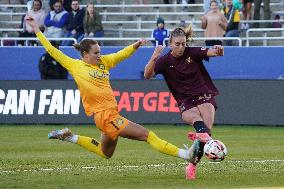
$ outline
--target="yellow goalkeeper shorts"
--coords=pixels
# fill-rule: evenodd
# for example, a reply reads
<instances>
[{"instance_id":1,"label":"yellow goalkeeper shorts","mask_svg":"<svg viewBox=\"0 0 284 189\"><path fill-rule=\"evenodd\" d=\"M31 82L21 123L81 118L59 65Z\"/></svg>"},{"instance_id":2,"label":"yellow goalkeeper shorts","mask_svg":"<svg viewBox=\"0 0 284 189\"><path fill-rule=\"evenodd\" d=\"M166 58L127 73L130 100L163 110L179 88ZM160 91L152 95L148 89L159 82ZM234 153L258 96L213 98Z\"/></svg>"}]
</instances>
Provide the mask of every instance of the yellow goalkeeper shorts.
<instances>
[{"instance_id":1,"label":"yellow goalkeeper shorts","mask_svg":"<svg viewBox=\"0 0 284 189\"><path fill-rule=\"evenodd\" d=\"M122 117L118 112L117 108L113 108L105 110L96 113L94 117L94 120L96 124L97 128L98 128L109 137L114 140L118 137L120 133L125 127L129 122L126 118Z\"/></svg>"}]
</instances>

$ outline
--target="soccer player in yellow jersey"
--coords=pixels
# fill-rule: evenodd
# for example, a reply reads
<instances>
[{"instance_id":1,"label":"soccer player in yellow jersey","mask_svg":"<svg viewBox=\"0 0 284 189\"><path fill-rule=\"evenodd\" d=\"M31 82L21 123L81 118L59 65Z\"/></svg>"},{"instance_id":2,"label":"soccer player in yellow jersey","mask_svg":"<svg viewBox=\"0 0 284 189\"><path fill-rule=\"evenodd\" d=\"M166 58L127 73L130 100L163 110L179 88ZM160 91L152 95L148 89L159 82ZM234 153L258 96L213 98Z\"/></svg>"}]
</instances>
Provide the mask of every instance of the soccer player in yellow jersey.
<instances>
[{"instance_id":1,"label":"soccer player in yellow jersey","mask_svg":"<svg viewBox=\"0 0 284 189\"><path fill-rule=\"evenodd\" d=\"M148 143L155 149L163 153L190 161L193 161L193 158L198 151L198 147L194 145L190 148L181 149L170 143L161 139L153 132L148 130L142 126L126 119L119 114L117 104L109 80L109 70L114 67L120 62L133 54L140 46L145 44L147 41L142 39L123 49L116 53L105 55L100 54L101 50L97 41L88 39L84 40L79 44L74 45L76 49L81 53L82 60L75 59L71 58L64 54L59 50L52 46L46 38L41 32L37 24L32 17L28 16L25 18L28 24L32 26L38 38L48 53L68 70L73 77L77 85L81 95L83 104L85 111L88 116L93 116L97 127L102 131L101 141L100 142L95 139L83 136L72 134L70 130L67 128L50 132L48 137L52 139L59 139L77 144L95 153L104 158L111 158L117 145L118 137L122 137L135 140L144 141Z\"/></svg>"}]
</instances>

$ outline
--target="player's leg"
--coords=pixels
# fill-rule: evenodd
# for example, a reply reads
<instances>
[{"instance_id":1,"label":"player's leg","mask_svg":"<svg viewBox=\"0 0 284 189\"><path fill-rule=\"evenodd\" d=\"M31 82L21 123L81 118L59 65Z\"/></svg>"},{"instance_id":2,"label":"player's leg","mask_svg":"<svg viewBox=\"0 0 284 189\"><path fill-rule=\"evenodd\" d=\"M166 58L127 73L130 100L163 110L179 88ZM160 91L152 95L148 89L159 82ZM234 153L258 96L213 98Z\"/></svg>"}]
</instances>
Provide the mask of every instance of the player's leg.
<instances>
[{"instance_id":1,"label":"player's leg","mask_svg":"<svg viewBox=\"0 0 284 189\"><path fill-rule=\"evenodd\" d=\"M215 107L210 103L203 103L205 104L198 105L197 108L198 108L201 115L203 121L206 126L209 130L209 132L210 134L213 126L215 115Z\"/></svg>"},{"instance_id":2,"label":"player's leg","mask_svg":"<svg viewBox=\"0 0 284 189\"><path fill-rule=\"evenodd\" d=\"M201 124L202 126L203 121L200 113L197 107L192 107L194 108L191 108L182 112L182 119L188 124L195 126L196 132L191 132L189 134L192 140L196 143L198 143L198 151L193 158L193 162L190 162L186 167L186 178L190 180L194 180L196 177L197 164L200 160L202 156L201 153L203 153L202 147L203 148L205 143L203 143L196 139L196 133L197 131L198 133L198 129L202 129ZM206 129L206 128L202 128L204 129Z\"/></svg>"},{"instance_id":3,"label":"player's leg","mask_svg":"<svg viewBox=\"0 0 284 189\"><path fill-rule=\"evenodd\" d=\"M198 144L198 152L193 158L194 161L189 163L186 168L186 178L191 180L195 179L197 164L199 162L203 155L203 149L205 144L205 140L207 140L211 138L208 134L210 130L209 129L206 125L203 119L202 114L199 109L198 107L191 107L194 105L190 103L184 103L183 105L185 110L182 114L182 119L187 123L194 126L196 132L191 132L190 131L189 136L194 142ZM202 138L203 142L200 141ZM203 111L203 106L201 108Z\"/></svg>"},{"instance_id":4,"label":"player's leg","mask_svg":"<svg viewBox=\"0 0 284 189\"><path fill-rule=\"evenodd\" d=\"M193 125L194 129L195 127L196 132L190 132L188 133L188 137L192 140L198 139L202 141L203 142L205 142L211 139L210 135L209 137L210 131L208 127L207 127L199 110L198 107L194 107L192 108L187 110L183 112L182 113L182 119L188 124Z\"/></svg>"},{"instance_id":5,"label":"player's leg","mask_svg":"<svg viewBox=\"0 0 284 189\"><path fill-rule=\"evenodd\" d=\"M72 143L77 144L86 149L99 155L100 157L105 158L109 158L109 156L105 155L103 151L102 150L102 143L97 140L96 139L85 136L78 135L74 134L72 134L71 130L67 128L63 128L65 129L51 131L48 135L48 138L51 139L57 139ZM115 145L116 147L116 142ZM103 139L102 141L104 141Z\"/></svg>"},{"instance_id":6,"label":"player's leg","mask_svg":"<svg viewBox=\"0 0 284 189\"><path fill-rule=\"evenodd\" d=\"M128 138L134 140L145 141L151 145L154 149L159 151L159 152L173 156L182 158L186 160L187 160L191 159L194 153L197 153L198 149L196 149L196 144L190 148L186 149L181 149L170 143L160 138L152 131L147 130L146 128L140 125L130 121L128 121L128 125L121 131L119 136L126 138Z\"/></svg>"},{"instance_id":7,"label":"player's leg","mask_svg":"<svg viewBox=\"0 0 284 189\"><path fill-rule=\"evenodd\" d=\"M107 136L106 134L102 133L101 138L101 145L102 145L101 149L104 154L109 158L111 158L112 157L117 145L118 137L115 139L114 140Z\"/></svg>"},{"instance_id":8,"label":"player's leg","mask_svg":"<svg viewBox=\"0 0 284 189\"><path fill-rule=\"evenodd\" d=\"M117 144L117 138L121 129L125 126L124 120L117 116L118 112L111 109L110 110L106 110L101 112L96 113L95 120L96 126L102 131L101 140L101 141L96 140L96 139L85 136L77 135L73 135L69 129L67 128L60 130L53 131L49 134L49 138L54 138L59 139L77 144L86 149L90 151L95 153L101 157L105 158L109 158L112 157L112 156ZM116 124L113 123L116 122Z\"/></svg>"}]
</instances>

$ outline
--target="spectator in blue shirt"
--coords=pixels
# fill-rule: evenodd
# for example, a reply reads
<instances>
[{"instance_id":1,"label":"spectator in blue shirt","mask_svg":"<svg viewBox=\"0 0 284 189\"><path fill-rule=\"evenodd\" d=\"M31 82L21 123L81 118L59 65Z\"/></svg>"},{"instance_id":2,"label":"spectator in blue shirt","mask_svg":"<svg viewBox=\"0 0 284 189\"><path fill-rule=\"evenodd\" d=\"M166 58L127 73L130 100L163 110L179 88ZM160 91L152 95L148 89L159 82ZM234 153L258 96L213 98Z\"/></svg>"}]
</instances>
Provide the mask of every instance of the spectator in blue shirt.
<instances>
[{"instance_id":1,"label":"spectator in blue shirt","mask_svg":"<svg viewBox=\"0 0 284 189\"><path fill-rule=\"evenodd\" d=\"M67 25L67 31L65 35L66 38L74 38L78 40L79 37L84 34L83 23L84 16L85 14L85 10L80 8L79 0L72 0L71 2L71 6L72 10L69 13L69 15ZM69 46L73 44L73 41L69 40L66 40L62 42L62 46Z\"/></svg>"},{"instance_id":2,"label":"spectator in blue shirt","mask_svg":"<svg viewBox=\"0 0 284 189\"><path fill-rule=\"evenodd\" d=\"M47 37L58 38L63 37L65 32L65 27L67 23L68 19L68 12L63 9L62 3L60 0L56 0L53 6L54 10L51 10L46 17L44 23L46 27L45 34Z\"/></svg>"},{"instance_id":3,"label":"spectator in blue shirt","mask_svg":"<svg viewBox=\"0 0 284 189\"><path fill-rule=\"evenodd\" d=\"M155 46L160 45L167 45L167 41L166 43L165 38L168 38L169 36L169 32L166 28L165 30L165 24L164 19L163 19L159 17L157 20L157 28L153 30L152 34L152 38L155 38L155 42L154 40L153 43Z\"/></svg>"}]
</instances>

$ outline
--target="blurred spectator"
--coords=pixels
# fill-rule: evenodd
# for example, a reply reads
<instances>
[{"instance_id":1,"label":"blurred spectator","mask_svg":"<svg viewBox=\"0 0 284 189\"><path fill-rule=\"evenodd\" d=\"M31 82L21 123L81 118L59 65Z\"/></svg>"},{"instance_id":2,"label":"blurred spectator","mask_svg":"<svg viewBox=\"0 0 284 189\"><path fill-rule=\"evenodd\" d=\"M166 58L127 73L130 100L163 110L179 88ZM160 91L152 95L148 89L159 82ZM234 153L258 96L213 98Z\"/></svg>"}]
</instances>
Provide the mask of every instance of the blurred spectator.
<instances>
[{"instance_id":1,"label":"blurred spectator","mask_svg":"<svg viewBox=\"0 0 284 189\"><path fill-rule=\"evenodd\" d=\"M72 11L69 12L68 20L66 28L67 28L67 30L65 36L67 38L74 38L78 40L84 33L83 25L83 21L85 12L84 9L81 9L78 0L72 0L71 5ZM62 42L62 46L69 46L73 44L73 41L69 40L67 40Z\"/></svg>"},{"instance_id":2,"label":"blurred spectator","mask_svg":"<svg viewBox=\"0 0 284 189\"><path fill-rule=\"evenodd\" d=\"M203 4L204 14L206 14L211 10L211 6L210 5L212 0L203 0ZM222 6L221 0L216 0L217 4L219 8L220 10Z\"/></svg>"},{"instance_id":3,"label":"blurred spectator","mask_svg":"<svg viewBox=\"0 0 284 189\"><path fill-rule=\"evenodd\" d=\"M104 35L101 19L101 17L97 11L96 11L93 3L88 3L86 7L85 16L83 22L84 34L80 37L78 41L80 41L85 37L103 37Z\"/></svg>"},{"instance_id":4,"label":"blurred spectator","mask_svg":"<svg viewBox=\"0 0 284 189\"><path fill-rule=\"evenodd\" d=\"M238 28L240 20L240 14L238 10L233 6L232 0L226 0L226 6L224 9L224 14L228 22L228 25L226 30L225 37L240 37ZM225 45L227 46L231 46L233 45L233 41L231 40L225 40Z\"/></svg>"},{"instance_id":5,"label":"blurred spectator","mask_svg":"<svg viewBox=\"0 0 284 189\"><path fill-rule=\"evenodd\" d=\"M41 75L41 79L43 80L56 79L67 79L68 77L68 71L63 67L52 57L46 51L41 57L39 61L39 71ZM58 44L56 42L52 41L51 42L51 43L54 47L59 48Z\"/></svg>"},{"instance_id":6,"label":"blurred spectator","mask_svg":"<svg viewBox=\"0 0 284 189\"><path fill-rule=\"evenodd\" d=\"M272 28L282 28L282 25L280 21L280 16L278 15L276 15L274 19L274 22L272 24Z\"/></svg>"},{"instance_id":7,"label":"blurred spectator","mask_svg":"<svg viewBox=\"0 0 284 189\"><path fill-rule=\"evenodd\" d=\"M72 11L72 0L63 0L63 5L64 9L68 12Z\"/></svg>"},{"instance_id":8,"label":"blurred spectator","mask_svg":"<svg viewBox=\"0 0 284 189\"><path fill-rule=\"evenodd\" d=\"M67 23L68 19L68 12L64 10L62 6L62 2L59 0L58 0L54 3L53 8L55 10L51 10L47 15L45 19L44 23L46 27L45 34L47 37L51 37L58 38L63 37L65 32L65 27Z\"/></svg>"},{"instance_id":9,"label":"blurred spectator","mask_svg":"<svg viewBox=\"0 0 284 189\"><path fill-rule=\"evenodd\" d=\"M70 12L72 10L71 5L72 0L61 0L64 10L67 10L65 11ZM51 10L54 10L53 6L54 4L57 0L49 0L49 3L48 3L50 7Z\"/></svg>"},{"instance_id":10,"label":"blurred spectator","mask_svg":"<svg viewBox=\"0 0 284 189\"><path fill-rule=\"evenodd\" d=\"M219 9L217 2L218 1L212 0L210 4L210 6L211 10L208 13L201 17L201 25L202 29L206 29L205 30L204 36L210 38L219 37L223 37L225 33L227 26L227 20L224 15ZM222 41L221 40L209 39L210 40L205 40L206 47L207 46L222 45Z\"/></svg>"},{"instance_id":11,"label":"blurred spectator","mask_svg":"<svg viewBox=\"0 0 284 189\"><path fill-rule=\"evenodd\" d=\"M243 18L241 19L246 20L250 20L251 18L251 12L252 4L254 0L242 0L243 8L242 13L243 11L243 16L242 16ZM241 28L242 29L249 29L250 27L249 23L242 23Z\"/></svg>"},{"instance_id":12,"label":"blurred spectator","mask_svg":"<svg viewBox=\"0 0 284 189\"><path fill-rule=\"evenodd\" d=\"M49 3L48 3L50 7L50 10L54 10L53 5L54 7L54 5L57 0L49 0Z\"/></svg>"},{"instance_id":13,"label":"blurred spectator","mask_svg":"<svg viewBox=\"0 0 284 189\"><path fill-rule=\"evenodd\" d=\"M163 20L160 16L157 20L157 24L156 22L157 28L153 30L152 34L152 38L153 38L156 40L152 42L155 46L160 45L167 45L167 42L165 42L165 38L168 38L169 36L169 32L166 28L165 30L165 25L164 18Z\"/></svg>"},{"instance_id":14,"label":"blurred spectator","mask_svg":"<svg viewBox=\"0 0 284 189\"><path fill-rule=\"evenodd\" d=\"M44 25L45 13L43 9L42 8L42 1L40 0L33 0L32 5L32 7L30 11L28 11L24 17L28 15L33 17L39 25L41 31L44 31ZM19 38L20 37L36 37L34 31L30 25L26 23L26 20L24 19L22 19L22 24L23 32L20 32ZM19 41L18 44L24 45L24 43L23 41ZM31 43L34 44L35 44L35 42Z\"/></svg>"},{"instance_id":15,"label":"blurred spectator","mask_svg":"<svg viewBox=\"0 0 284 189\"><path fill-rule=\"evenodd\" d=\"M242 9L243 11L243 5L242 0L232 0L233 7L240 12ZM223 7L225 7L224 5Z\"/></svg>"},{"instance_id":16,"label":"blurred spectator","mask_svg":"<svg viewBox=\"0 0 284 189\"><path fill-rule=\"evenodd\" d=\"M260 10L262 1L263 1L264 5L263 7L264 9L264 20L269 20L271 19L270 4L270 0L258 0L254 0L254 20L260 20ZM266 23L264 27L270 27L270 23ZM254 26L255 27L259 27L259 23L255 23Z\"/></svg>"}]
</instances>

